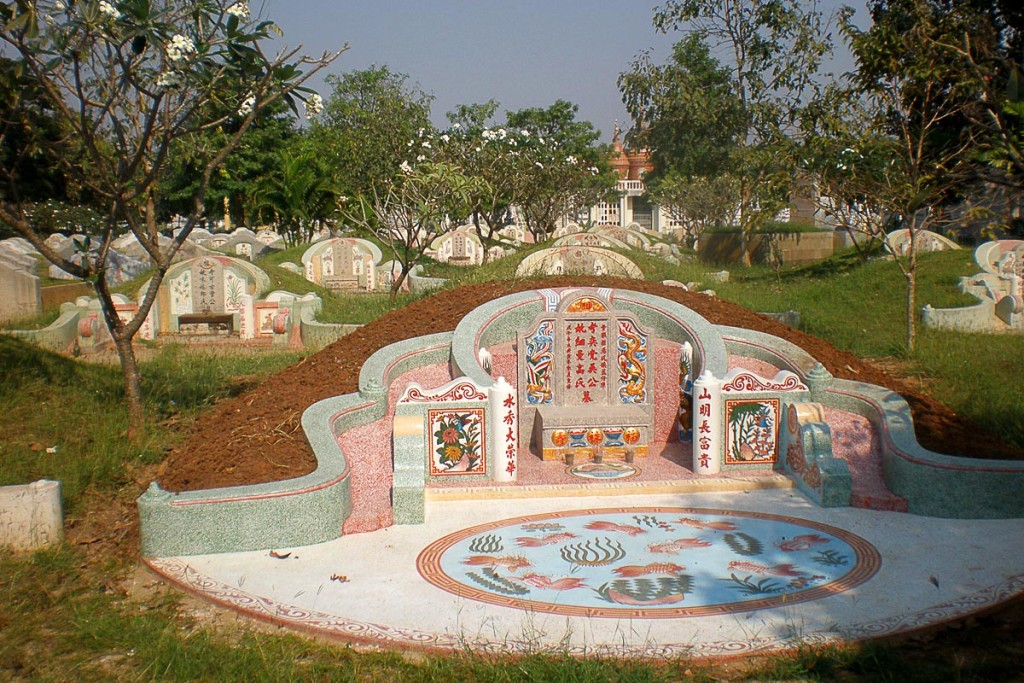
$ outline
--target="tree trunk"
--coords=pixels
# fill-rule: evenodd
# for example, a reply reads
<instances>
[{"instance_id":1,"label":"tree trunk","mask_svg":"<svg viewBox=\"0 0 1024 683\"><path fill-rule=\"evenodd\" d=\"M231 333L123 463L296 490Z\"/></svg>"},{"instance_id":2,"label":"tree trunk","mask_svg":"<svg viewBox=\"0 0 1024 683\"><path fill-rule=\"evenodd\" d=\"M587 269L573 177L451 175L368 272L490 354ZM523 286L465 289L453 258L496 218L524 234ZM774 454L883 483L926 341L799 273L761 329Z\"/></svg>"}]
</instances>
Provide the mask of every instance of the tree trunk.
<instances>
[{"instance_id":1,"label":"tree trunk","mask_svg":"<svg viewBox=\"0 0 1024 683\"><path fill-rule=\"evenodd\" d=\"M907 280L906 317L906 345L908 352L914 352L916 344L916 249L912 240L909 257L910 258L906 276Z\"/></svg>"},{"instance_id":2,"label":"tree trunk","mask_svg":"<svg viewBox=\"0 0 1024 683\"><path fill-rule=\"evenodd\" d=\"M112 337L118 354L123 377L129 421L128 439L134 442L141 433L144 423L144 416L142 403L141 378L131 339L115 333Z\"/></svg>"},{"instance_id":3,"label":"tree trunk","mask_svg":"<svg viewBox=\"0 0 1024 683\"><path fill-rule=\"evenodd\" d=\"M407 268L403 266L401 273L392 283L389 293L389 302L395 302L397 295L406 279L411 268Z\"/></svg>"}]
</instances>

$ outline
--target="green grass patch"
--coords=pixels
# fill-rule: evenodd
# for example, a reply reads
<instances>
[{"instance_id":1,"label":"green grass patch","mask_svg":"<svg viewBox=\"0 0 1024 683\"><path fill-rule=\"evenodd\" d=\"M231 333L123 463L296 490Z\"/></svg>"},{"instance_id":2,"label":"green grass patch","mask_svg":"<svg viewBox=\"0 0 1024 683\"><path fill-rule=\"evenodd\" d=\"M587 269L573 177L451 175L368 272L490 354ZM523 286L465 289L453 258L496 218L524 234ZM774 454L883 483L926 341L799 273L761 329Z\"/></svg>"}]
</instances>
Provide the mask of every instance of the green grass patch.
<instances>
[{"instance_id":1,"label":"green grass patch","mask_svg":"<svg viewBox=\"0 0 1024 683\"><path fill-rule=\"evenodd\" d=\"M118 365L85 364L45 351L13 337L0 335L0 366L5 369L0 395L5 409L2 420L4 437L0 442L0 485L26 483L41 478L61 480L65 508L71 515L79 510L86 490L111 491L130 482L130 469L135 465L160 462L167 448L181 438L180 422L192 420L199 411L222 398L236 395L266 376L298 361L301 355L294 352L245 356L209 355L173 345L162 350L152 360L141 363L145 407L147 415L146 428L134 444L127 439L128 420L123 401L123 383Z\"/></svg>"}]
</instances>

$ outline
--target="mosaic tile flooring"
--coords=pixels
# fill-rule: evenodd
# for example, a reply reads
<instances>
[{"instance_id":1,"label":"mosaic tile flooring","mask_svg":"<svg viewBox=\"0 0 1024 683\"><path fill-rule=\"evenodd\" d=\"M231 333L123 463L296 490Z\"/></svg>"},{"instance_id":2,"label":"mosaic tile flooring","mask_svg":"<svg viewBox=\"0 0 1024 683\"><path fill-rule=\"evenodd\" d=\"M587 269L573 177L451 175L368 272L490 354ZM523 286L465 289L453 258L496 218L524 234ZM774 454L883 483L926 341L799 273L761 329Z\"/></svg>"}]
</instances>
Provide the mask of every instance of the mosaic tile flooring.
<instances>
[{"instance_id":1,"label":"mosaic tile flooring","mask_svg":"<svg viewBox=\"0 0 1024 683\"><path fill-rule=\"evenodd\" d=\"M1019 542L1019 520L950 520L855 508L820 509L791 489L678 494L430 501L425 525L394 527L300 548L149 560L151 568L199 595L258 619L363 645L428 649L653 656L727 656L785 649L802 644L854 640L905 632L969 614L1024 592L1024 549Z\"/></svg>"}]
</instances>

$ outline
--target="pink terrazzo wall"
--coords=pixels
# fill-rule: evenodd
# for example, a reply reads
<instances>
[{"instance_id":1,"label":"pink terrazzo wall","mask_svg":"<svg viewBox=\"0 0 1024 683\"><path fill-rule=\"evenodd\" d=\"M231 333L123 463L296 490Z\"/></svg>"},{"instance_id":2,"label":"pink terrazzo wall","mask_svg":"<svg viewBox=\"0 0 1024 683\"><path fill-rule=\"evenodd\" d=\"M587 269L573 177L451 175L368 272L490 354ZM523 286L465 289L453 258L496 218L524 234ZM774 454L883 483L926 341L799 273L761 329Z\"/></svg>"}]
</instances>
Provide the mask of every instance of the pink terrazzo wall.
<instances>
[{"instance_id":1,"label":"pink terrazzo wall","mask_svg":"<svg viewBox=\"0 0 1024 683\"><path fill-rule=\"evenodd\" d=\"M399 396L409 383L414 381L426 388L434 388L445 384L453 379L447 362L427 366L402 374L392 383L388 393L388 410L384 418L346 431L337 437L350 469L350 483L352 498L352 513L342 526L345 534L373 531L394 524L390 497L393 477L392 429L395 406Z\"/></svg>"},{"instance_id":2,"label":"pink terrazzo wall","mask_svg":"<svg viewBox=\"0 0 1024 683\"><path fill-rule=\"evenodd\" d=\"M752 372L766 379L772 379L779 372L780 368L770 363L752 358L736 355L728 355L728 367L729 371L739 368Z\"/></svg>"}]
</instances>

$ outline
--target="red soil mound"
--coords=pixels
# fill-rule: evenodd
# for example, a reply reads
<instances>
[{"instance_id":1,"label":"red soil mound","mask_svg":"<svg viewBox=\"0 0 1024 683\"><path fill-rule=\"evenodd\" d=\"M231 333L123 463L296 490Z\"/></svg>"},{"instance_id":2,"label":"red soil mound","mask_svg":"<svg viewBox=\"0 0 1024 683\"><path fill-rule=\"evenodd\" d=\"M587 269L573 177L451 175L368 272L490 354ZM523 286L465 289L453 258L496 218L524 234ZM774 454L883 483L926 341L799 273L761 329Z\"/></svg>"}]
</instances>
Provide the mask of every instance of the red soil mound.
<instances>
[{"instance_id":1,"label":"red soil mound","mask_svg":"<svg viewBox=\"0 0 1024 683\"><path fill-rule=\"evenodd\" d=\"M272 377L259 386L238 397L222 401L195 423L185 443L171 453L160 468L158 479L164 488L173 492L283 480L312 472L316 463L300 427L301 413L310 405L325 398L357 391L358 374L364 361L379 348L404 339L454 329L460 320L477 306L510 293L542 287L588 286L629 289L653 294L681 303L713 323L759 330L793 342L823 364L836 377L880 385L900 393L912 407L918 441L926 448L946 454L1008 459L1024 459L1024 452L984 433L971 422L908 383L847 352L840 351L827 342L798 331L732 303L652 282L601 278L562 277L539 280L485 283L444 291L391 312Z\"/></svg>"}]
</instances>

